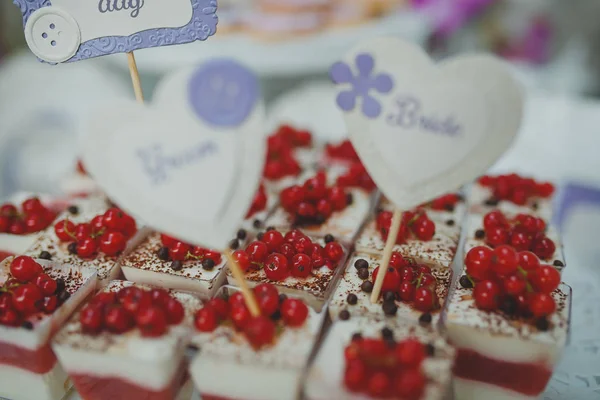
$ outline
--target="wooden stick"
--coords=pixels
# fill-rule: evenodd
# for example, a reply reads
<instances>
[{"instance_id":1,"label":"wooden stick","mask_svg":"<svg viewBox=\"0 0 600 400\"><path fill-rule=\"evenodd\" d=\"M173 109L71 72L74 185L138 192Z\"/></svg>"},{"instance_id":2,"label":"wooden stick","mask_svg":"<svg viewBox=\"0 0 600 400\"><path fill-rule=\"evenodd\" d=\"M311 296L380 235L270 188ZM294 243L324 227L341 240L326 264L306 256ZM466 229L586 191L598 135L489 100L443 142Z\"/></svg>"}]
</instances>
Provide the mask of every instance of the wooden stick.
<instances>
[{"instance_id":1,"label":"wooden stick","mask_svg":"<svg viewBox=\"0 0 600 400\"><path fill-rule=\"evenodd\" d=\"M393 215L390 230L386 242L383 253L382 261L379 267L377 278L375 282L371 296L371 303L377 303L388 267L391 257L393 248L396 242L402 218L402 211L397 209L396 208Z\"/></svg>"},{"instance_id":2,"label":"wooden stick","mask_svg":"<svg viewBox=\"0 0 600 400\"><path fill-rule=\"evenodd\" d=\"M236 260L234 259L230 250L226 250L224 253L227 259L230 268L232 273L240 288L244 297L246 303L251 314L254 317L260 316L261 312L257 301L252 290L249 287L246 281L244 273L239 266Z\"/></svg>"},{"instance_id":3,"label":"wooden stick","mask_svg":"<svg viewBox=\"0 0 600 400\"><path fill-rule=\"evenodd\" d=\"M132 51L127 53L128 60L128 64L132 82L136 99L140 103L144 103L143 91L142 90L141 83L135 57Z\"/></svg>"}]
</instances>

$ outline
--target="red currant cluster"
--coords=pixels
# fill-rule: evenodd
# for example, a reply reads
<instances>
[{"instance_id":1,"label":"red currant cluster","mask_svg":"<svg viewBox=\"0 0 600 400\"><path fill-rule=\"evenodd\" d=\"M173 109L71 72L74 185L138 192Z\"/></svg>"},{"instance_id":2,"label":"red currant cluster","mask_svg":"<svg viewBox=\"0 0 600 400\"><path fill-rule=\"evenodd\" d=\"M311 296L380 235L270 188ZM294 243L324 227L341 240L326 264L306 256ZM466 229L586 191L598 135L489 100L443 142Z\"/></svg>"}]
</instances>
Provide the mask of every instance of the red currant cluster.
<instances>
[{"instance_id":1,"label":"red currant cluster","mask_svg":"<svg viewBox=\"0 0 600 400\"><path fill-rule=\"evenodd\" d=\"M546 198L551 196L555 190L554 185L548 182L539 182L531 178L525 178L513 173L508 175L500 175L495 177L486 175L479 178L479 183L483 186L488 187L492 190L494 198L498 200L507 200L519 205L524 205L530 199L536 197Z\"/></svg>"},{"instance_id":2,"label":"red currant cluster","mask_svg":"<svg viewBox=\"0 0 600 400\"><path fill-rule=\"evenodd\" d=\"M355 334L350 344L345 348L344 355L346 362L344 377L345 388L353 392L365 393L374 398L397 398L415 400L421 398L426 384L426 378L422 370L422 363L427 355L425 347L418 339L410 338L397 342L388 337L383 339L364 338L359 334ZM390 330L383 329L387 331L391 334Z\"/></svg>"},{"instance_id":3,"label":"red currant cluster","mask_svg":"<svg viewBox=\"0 0 600 400\"><path fill-rule=\"evenodd\" d=\"M454 193L451 193L441 196L426 204L425 206L427 206L434 210L443 211L453 211L457 203L462 199L460 195Z\"/></svg>"},{"instance_id":4,"label":"red currant cluster","mask_svg":"<svg viewBox=\"0 0 600 400\"><path fill-rule=\"evenodd\" d=\"M126 248L127 242L137 231L136 223L134 219L118 208L110 208L103 214L95 216L90 222L75 224L67 219L58 221L54 226L54 231L60 241L70 243L68 248L71 254L75 254L82 258L93 258L99 250L108 256L115 256L121 252Z\"/></svg>"},{"instance_id":5,"label":"red currant cluster","mask_svg":"<svg viewBox=\"0 0 600 400\"><path fill-rule=\"evenodd\" d=\"M134 286L122 287L116 292L112 291L102 292L96 295L80 312L79 319L82 330L86 333L94 335L104 331L118 334L127 332L138 327L142 336L151 337L163 336L167 331L169 325L176 325L182 322L185 316L185 310L181 303L166 291L158 288L148 290Z\"/></svg>"},{"instance_id":6,"label":"red currant cluster","mask_svg":"<svg viewBox=\"0 0 600 400\"><path fill-rule=\"evenodd\" d=\"M395 314L396 311L395 300L398 299L410 304L419 311L426 313L434 310L439 307L438 300L436 294L437 280L431 272L431 270L428 266L415 263L411 260L404 258L399 252L393 252L389 263L388 270L385 275L381 292L384 300L383 309L385 314ZM364 277L365 273L361 270L368 267L367 261L359 258L355 263L358 275ZM373 271L371 284L361 286L363 290L371 291L379 272L379 266Z\"/></svg>"},{"instance_id":7,"label":"red currant cluster","mask_svg":"<svg viewBox=\"0 0 600 400\"><path fill-rule=\"evenodd\" d=\"M267 159L263 174L267 179L274 180L280 179L286 176L296 176L301 172L301 168L294 155L293 149L300 147L309 147L312 142L312 136L310 132L296 129L287 125L282 125L275 133L268 138L267 147Z\"/></svg>"},{"instance_id":8,"label":"red currant cluster","mask_svg":"<svg viewBox=\"0 0 600 400\"><path fill-rule=\"evenodd\" d=\"M20 212L15 205L8 203L3 204L0 208L0 233L9 233L17 235L27 234L37 232L46 228L52 223L56 216L54 212L45 207L38 198L34 197L25 200L21 205L22 212Z\"/></svg>"},{"instance_id":9,"label":"red currant cluster","mask_svg":"<svg viewBox=\"0 0 600 400\"><path fill-rule=\"evenodd\" d=\"M20 256L11 261L10 268L10 277L0 288L0 325L13 326L19 326L31 315L41 312L51 314L71 296L65 289L65 283L63 279L54 279L45 273L41 265L30 257Z\"/></svg>"},{"instance_id":10,"label":"red currant cluster","mask_svg":"<svg viewBox=\"0 0 600 400\"><path fill-rule=\"evenodd\" d=\"M556 248L555 243L545 235L546 225L543 219L525 214L518 214L514 219L510 220L499 210L494 210L485 215L483 221L484 228L483 233L486 242L489 246L494 247L507 244L513 247L518 251L531 251L542 259L549 259L554 255ZM475 236L481 240L482 232L477 231Z\"/></svg>"},{"instance_id":11,"label":"red currant cluster","mask_svg":"<svg viewBox=\"0 0 600 400\"><path fill-rule=\"evenodd\" d=\"M177 261L196 260L202 262L205 269L211 269L216 265L220 264L222 260L222 257L220 252L197 246L193 246L165 234L161 234L161 241L163 245L158 252L158 257L164 261L170 260ZM208 264L205 267L204 264Z\"/></svg>"},{"instance_id":12,"label":"red currant cluster","mask_svg":"<svg viewBox=\"0 0 600 400\"><path fill-rule=\"evenodd\" d=\"M351 194L347 194L344 188L340 186L327 187L325 172L319 171L315 176L308 179L301 185L293 185L283 190L280 194L280 203L283 208L294 217L294 225L303 225L322 224L331 216L333 212L344 210L352 201Z\"/></svg>"},{"instance_id":13,"label":"red currant cluster","mask_svg":"<svg viewBox=\"0 0 600 400\"><path fill-rule=\"evenodd\" d=\"M251 205L245 218L249 218L253 215L261 211L265 210L267 203L267 197L264 185L265 184L261 183L254 197Z\"/></svg>"},{"instance_id":14,"label":"red currant cluster","mask_svg":"<svg viewBox=\"0 0 600 400\"><path fill-rule=\"evenodd\" d=\"M474 286L473 295L476 306L481 309L493 311L499 309L510 315L532 316L539 318L552 314L556 308L555 302L550 294L559 286L561 277L556 269L547 265L541 265L536 255L528 251L517 252L512 246L502 245L492 249L485 246L474 247L467 254L465 260L467 275L461 278L461 286L466 287Z\"/></svg>"},{"instance_id":15,"label":"red currant cluster","mask_svg":"<svg viewBox=\"0 0 600 400\"><path fill-rule=\"evenodd\" d=\"M376 186L372 179L361 162L353 162L348 168L347 172L337 178L336 183L338 186L345 187L356 187L361 188L369 192L376 189Z\"/></svg>"},{"instance_id":16,"label":"red currant cluster","mask_svg":"<svg viewBox=\"0 0 600 400\"><path fill-rule=\"evenodd\" d=\"M308 317L309 310L305 303L298 299L291 299L279 294L275 286L267 283L263 283L256 286L253 290L261 311L261 315L257 317L252 317L241 292L236 292L227 301L221 298L214 298L208 301L204 308L198 311L195 318L195 326L199 332L212 332L222 323L230 322L237 329L243 332L250 343L254 348L258 349L273 342L276 332L276 321L281 320L286 326L294 328L302 326Z\"/></svg>"},{"instance_id":17,"label":"red currant cluster","mask_svg":"<svg viewBox=\"0 0 600 400\"><path fill-rule=\"evenodd\" d=\"M86 170L82 160L77 160L76 168L77 172L84 175L88 175L87 171Z\"/></svg>"},{"instance_id":18,"label":"red currant cluster","mask_svg":"<svg viewBox=\"0 0 600 400\"><path fill-rule=\"evenodd\" d=\"M315 242L298 230L289 231L285 235L275 230L269 230L262 234L261 239L251 242L245 249L234 252L233 257L244 271L262 268L269 280L276 281L281 281L290 276L305 278L311 275L313 270L326 266L331 270L335 269L343 258L345 253L341 245L329 234L325 239L326 243L324 247Z\"/></svg>"},{"instance_id":19,"label":"red currant cluster","mask_svg":"<svg viewBox=\"0 0 600 400\"><path fill-rule=\"evenodd\" d=\"M359 157L354 148L352 144L349 140L345 140L337 144L326 144L325 151L327 156L334 159L347 160L347 161L358 162L360 161Z\"/></svg>"},{"instance_id":20,"label":"red currant cluster","mask_svg":"<svg viewBox=\"0 0 600 400\"><path fill-rule=\"evenodd\" d=\"M435 234L436 227L434 222L430 220L425 211L419 209L415 211L407 211L403 213L398 235L396 240L396 244L404 244L408 239L415 238L422 241L428 241L432 239ZM378 213L376 220L376 225L377 229L381 234L383 241L387 240L388 235L391 225L393 214L389 211L382 211Z\"/></svg>"}]
</instances>

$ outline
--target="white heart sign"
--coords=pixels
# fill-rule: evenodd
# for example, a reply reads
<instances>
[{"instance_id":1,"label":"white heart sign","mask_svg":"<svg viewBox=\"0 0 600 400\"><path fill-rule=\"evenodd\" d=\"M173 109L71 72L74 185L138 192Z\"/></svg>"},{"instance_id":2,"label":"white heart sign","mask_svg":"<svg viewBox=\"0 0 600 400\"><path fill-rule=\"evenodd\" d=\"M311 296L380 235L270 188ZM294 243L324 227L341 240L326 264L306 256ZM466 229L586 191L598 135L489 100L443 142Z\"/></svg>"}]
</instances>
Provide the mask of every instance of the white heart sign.
<instances>
[{"instance_id":1,"label":"white heart sign","mask_svg":"<svg viewBox=\"0 0 600 400\"><path fill-rule=\"evenodd\" d=\"M191 243L223 250L234 235L249 208L260 181L265 155L264 109L259 97L258 82L254 75L239 64L226 60L217 60L205 64L198 69L186 70L169 77L158 85L152 106L140 105L132 101L111 104L99 110L91 122L84 146L83 158L88 170L113 201L154 228Z\"/></svg>"},{"instance_id":2,"label":"white heart sign","mask_svg":"<svg viewBox=\"0 0 600 400\"><path fill-rule=\"evenodd\" d=\"M522 90L501 62L490 56L482 55L461 56L435 65L419 47L396 38L381 38L363 42L348 53L344 60L333 65L330 74L338 89L337 104L342 109L350 138L367 170L381 190L401 210L409 209L468 183L484 172L508 149L520 126L523 106Z\"/></svg>"}]
</instances>

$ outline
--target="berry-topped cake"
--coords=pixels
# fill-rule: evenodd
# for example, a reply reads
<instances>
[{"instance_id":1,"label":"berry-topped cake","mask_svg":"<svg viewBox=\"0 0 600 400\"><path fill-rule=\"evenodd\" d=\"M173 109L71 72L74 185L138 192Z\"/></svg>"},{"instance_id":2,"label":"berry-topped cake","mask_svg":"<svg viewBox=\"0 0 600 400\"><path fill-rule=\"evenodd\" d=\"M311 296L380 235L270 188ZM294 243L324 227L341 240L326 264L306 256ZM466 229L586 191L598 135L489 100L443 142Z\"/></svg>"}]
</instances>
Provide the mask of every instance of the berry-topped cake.
<instances>
[{"instance_id":1,"label":"berry-topped cake","mask_svg":"<svg viewBox=\"0 0 600 400\"><path fill-rule=\"evenodd\" d=\"M342 266L348 251L333 236L328 235L323 239L317 239L307 236L297 229L283 233L274 229L270 229L260 234L243 249L237 251L232 254L244 272L247 282L252 286L266 282L271 283L279 287L282 291L304 297L315 309L320 310L333 289L340 274ZM229 270L228 280L231 285L238 285Z\"/></svg>"},{"instance_id":2,"label":"berry-topped cake","mask_svg":"<svg viewBox=\"0 0 600 400\"><path fill-rule=\"evenodd\" d=\"M300 391L300 383L310 355L322 325L324 315L316 312L299 299L280 294L274 286L269 284L261 284L253 289L261 310L261 316L252 317L240 292L233 293L227 301L221 298L213 298L197 313L195 322L197 333L191 342L200 349L191 364L190 372L203 400L274 400L297 399Z\"/></svg>"},{"instance_id":3,"label":"berry-topped cake","mask_svg":"<svg viewBox=\"0 0 600 400\"><path fill-rule=\"evenodd\" d=\"M399 322L388 324L364 318L351 321L334 323L329 332L308 374L305 390L307 399L314 400L379 399L435 400L445 399L449 393L451 380L451 371L455 350L434 330Z\"/></svg>"},{"instance_id":4,"label":"berry-topped cake","mask_svg":"<svg viewBox=\"0 0 600 400\"><path fill-rule=\"evenodd\" d=\"M79 394L86 400L127 399L144 399L173 400L185 380L185 350L191 333L194 313L203 305L199 299L189 294L150 287L125 281L112 281L73 316L54 338L52 346L62 364L67 371Z\"/></svg>"},{"instance_id":5,"label":"berry-topped cake","mask_svg":"<svg viewBox=\"0 0 600 400\"><path fill-rule=\"evenodd\" d=\"M446 325L450 340L459 348L455 368L455 390L457 399L491 398L498 399L534 399L539 397L545 389L567 340L571 299L569 287L561 283L560 273L552 266L541 264L536 255L529 251L518 251L507 245L500 245L492 249L486 246L478 246L470 249L465 256L465 269L449 302Z\"/></svg>"},{"instance_id":6,"label":"berry-topped cake","mask_svg":"<svg viewBox=\"0 0 600 400\"><path fill-rule=\"evenodd\" d=\"M353 241L370 210L372 197L370 192L359 188L343 186L329 183L327 173L320 171L300 184L290 186L281 191L279 196L280 204L273 214L267 220L266 225L286 230L297 228L309 235L317 237L323 237L328 234L332 234L342 242L349 244Z\"/></svg>"},{"instance_id":7,"label":"berry-topped cake","mask_svg":"<svg viewBox=\"0 0 600 400\"><path fill-rule=\"evenodd\" d=\"M60 400L69 388L68 377L57 360L50 346L50 340L57 330L73 311L96 287L96 274L93 269L60 264L46 260L35 259L25 256L6 258L0 265L0 397L16 400L26 399L47 400Z\"/></svg>"},{"instance_id":8,"label":"berry-topped cake","mask_svg":"<svg viewBox=\"0 0 600 400\"><path fill-rule=\"evenodd\" d=\"M514 214L520 213L533 214L542 218L548 222L552 216L552 204L555 191L554 185L549 182L538 181L532 178L522 176L513 173L505 175L494 176L488 175L482 177L472 186L468 199L470 213L484 214L496 208Z\"/></svg>"},{"instance_id":9,"label":"berry-topped cake","mask_svg":"<svg viewBox=\"0 0 600 400\"><path fill-rule=\"evenodd\" d=\"M120 209L108 205L105 201L94 198L79 201L79 206L71 207L60 215L52 225L39 234L32 246L24 254L73 265L84 265L93 267L97 270L100 285L104 285L118 276L120 271L116 264L120 255L127 252L135 243L134 235L137 231L136 221Z\"/></svg>"},{"instance_id":10,"label":"berry-topped cake","mask_svg":"<svg viewBox=\"0 0 600 400\"><path fill-rule=\"evenodd\" d=\"M264 183L261 183L254 197L251 205L242 224L242 229L251 232L258 232L261 228L265 226L265 221L276 205L278 200L277 195L271 191L267 191Z\"/></svg>"},{"instance_id":11,"label":"berry-topped cake","mask_svg":"<svg viewBox=\"0 0 600 400\"><path fill-rule=\"evenodd\" d=\"M126 279L135 282L155 285L165 288L195 292L211 298L226 279L226 275L221 273L227 262L220 252L197 246L193 246L164 234L149 231L140 233L146 237L131 252L121 260L120 265ZM237 238L229 245L236 249L244 244L247 233L241 229Z\"/></svg>"},{"instance_id":12,"label":"berry-topped cake","mask_svg":"<svg viewBox=\"0 0 600 400\"><path fill-rule=\"evenodd\" d=\"M566 266L558 234L552 225L548 225L542 218L522 213L514 215L497 210L493 210L482 216L478 214L469 215L467 234L465 245L467 251L474 247L485 245L494 248L499 246L508 245L521 252L531 252L545 263L551 264L560 271Z\"/></svg>"},{"instance_id":13,"label":"berry-topped cake","mask_svg":"<svg viewBox=\"0 0 600 400\"><path fill-rule=\"evenodd\" d=\"M353 254L348 261L345 272L338 287L335 291L329 306L330 315L332 319L347 320L358 316L367 317L374 320L388 320L392 318L419 323L425 326L438 323L440 311L444 304L450 287L452 272L451 268L432 268L426 265L420 264L393 251L387 272L384 278L380 299L377 303L371 303L370 297L380 268L381 256L358 253Z\"/></svg>"},{"instance_id":14,"label":"berry-topped cake","mask_svg":"<svg viewBox=\"0 0 600 400\"><path fill-rule=\"evenodd\" d=\"M449 226L460 225L465 215L467 209L465 201L461 193L457 192L443 195L433 200L419 206L418 209L425 211L428 217L437 224L445 224ZM379 210L393 212L395 207L389 200L382 196Z\"/></svg>"},{"instance_id":15,"label":"berry-topped cake","mask_svg":"<svg viewBox=\"0 0 600 400\"><path fill-rule=\"evenodd\" d=\"M435 268L442 267L449 268L455 256L460 236L462 220L455 221L451 220L444 222L431 220L427 211L419 208L413 211L407 211L403 213L402 220L394 249L404 257L412 260L417 263L427 265ZM368 222L355 243L356 250L360 252L375 255L382 255L391 225L393 215L391 211L379 210L374 218Z\"/></svg>"}]
</instances>

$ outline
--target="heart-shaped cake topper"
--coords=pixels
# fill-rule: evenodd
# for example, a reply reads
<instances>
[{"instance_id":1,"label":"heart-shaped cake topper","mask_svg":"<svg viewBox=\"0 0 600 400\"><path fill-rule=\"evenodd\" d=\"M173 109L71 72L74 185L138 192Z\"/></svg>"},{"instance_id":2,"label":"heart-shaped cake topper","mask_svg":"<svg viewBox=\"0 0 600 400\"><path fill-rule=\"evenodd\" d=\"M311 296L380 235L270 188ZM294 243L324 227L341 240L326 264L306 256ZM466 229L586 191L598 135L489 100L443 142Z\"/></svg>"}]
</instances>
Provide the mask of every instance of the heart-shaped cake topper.
<instances>
[{"instance_id":1,"label":"heart-shaped cake topper","mask_svg":"<svg viewBox=\"0 0 600 400\"><path fill-rule=\"evenodd\" d=\"M400 210L406 210L468 183L484 172L508 149L520 126L523 106L522 90L501 62L490 56L482 55L461 56L435 65L419 47L399 39L380 38L362 42L347 54L343 61L333 65L329 74L339 90L337 100L338 106L343 110L349 136L366 168L380 189Z\"/></svg>"},{"instance_id":2,"label":"heart-shaped cake topper","mask_svg":"<svg viewBox=\"0 0 600 400\"><path fill-rule=\"evenodd\" d=\"M83 157L88 170L112 200L153 228L191 243L217 249L225 249L245 216L260 182L265 155L264 108L259 96L259 85L255 76L243 66L228 60L216 60L195 69L188 69L167 77L158 85L152 105L147 106L131 101L110 104L98 110L90 122L88 135L85 139Z\"/></svg>"}]
</instances>

